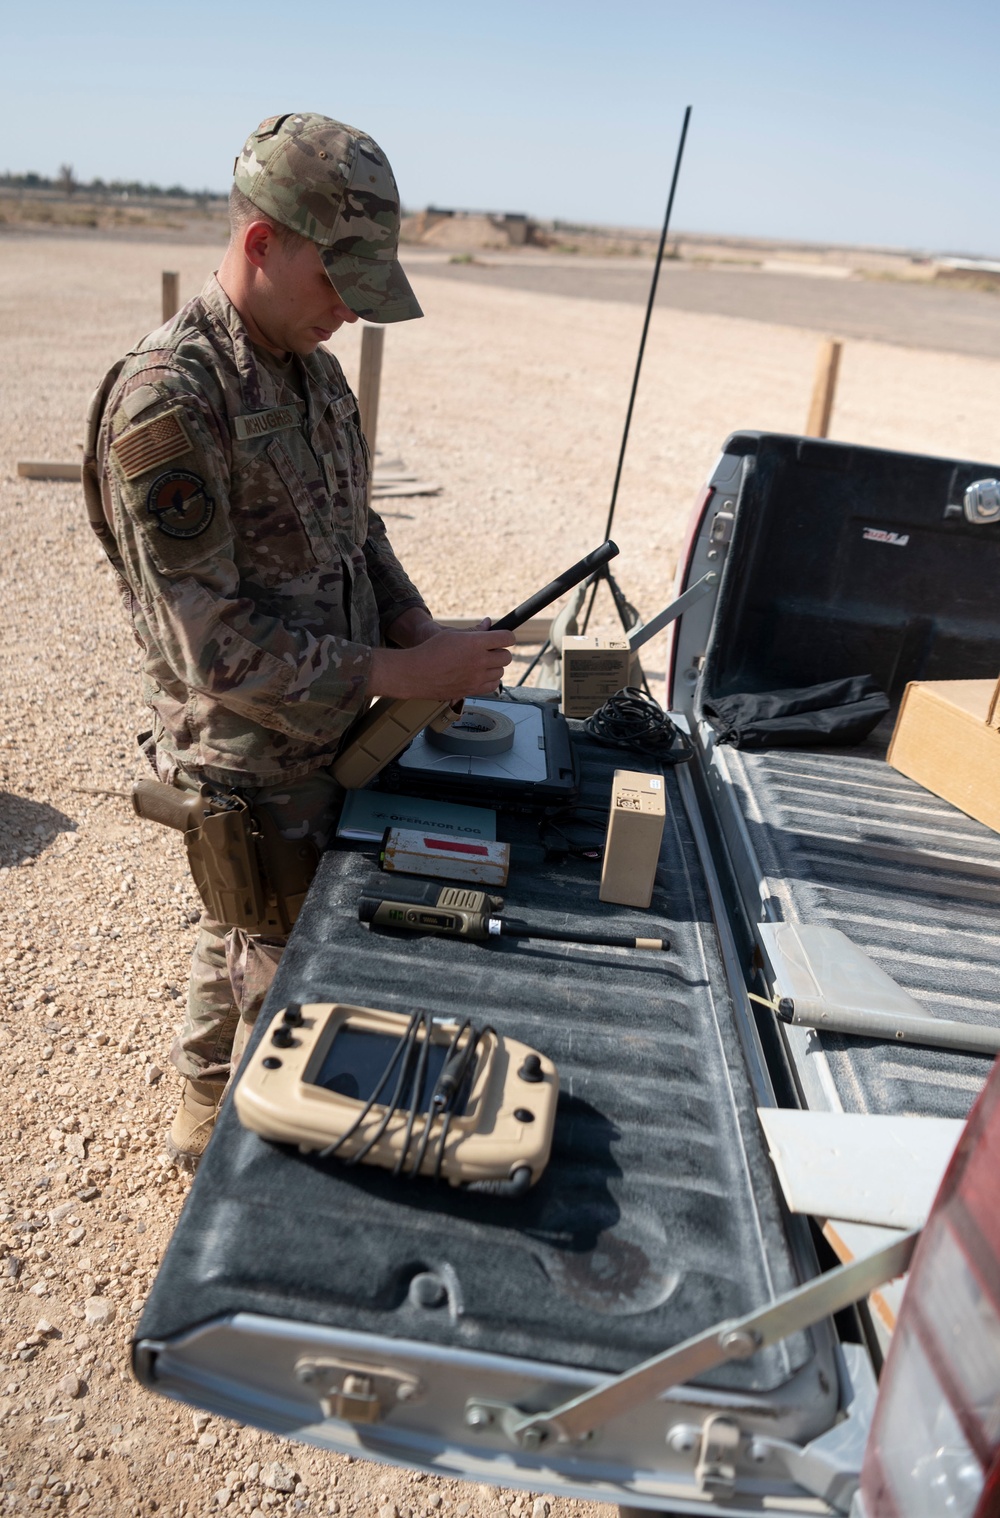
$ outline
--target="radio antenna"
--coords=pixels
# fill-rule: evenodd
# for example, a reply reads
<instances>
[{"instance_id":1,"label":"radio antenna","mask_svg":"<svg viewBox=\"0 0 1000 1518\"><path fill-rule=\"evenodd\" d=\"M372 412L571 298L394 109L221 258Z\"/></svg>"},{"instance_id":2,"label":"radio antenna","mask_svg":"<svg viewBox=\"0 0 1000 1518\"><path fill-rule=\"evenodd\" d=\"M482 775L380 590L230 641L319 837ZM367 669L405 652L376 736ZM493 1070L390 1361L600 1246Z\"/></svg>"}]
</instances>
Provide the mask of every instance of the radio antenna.
<instances>
[{"instance_id":1,"label":"radio antenna","mask_svg":"<svg viewBox=\"0 0 1000 1518\"><path fill-rule=\"evenodd\" d=\"M672 211L692 108L689 104L685 110L664 219L655 261L618 459L604 537L609 538L615 513L618 493L645 348ZM590 599L581 628L586 631L601 580L606 579L610 584L611 577L605 565L593 579ZM617 595L615 602L621 616L622 607ZM623 619L625 630L629 630Z\"/></svg>"}]
</instances>

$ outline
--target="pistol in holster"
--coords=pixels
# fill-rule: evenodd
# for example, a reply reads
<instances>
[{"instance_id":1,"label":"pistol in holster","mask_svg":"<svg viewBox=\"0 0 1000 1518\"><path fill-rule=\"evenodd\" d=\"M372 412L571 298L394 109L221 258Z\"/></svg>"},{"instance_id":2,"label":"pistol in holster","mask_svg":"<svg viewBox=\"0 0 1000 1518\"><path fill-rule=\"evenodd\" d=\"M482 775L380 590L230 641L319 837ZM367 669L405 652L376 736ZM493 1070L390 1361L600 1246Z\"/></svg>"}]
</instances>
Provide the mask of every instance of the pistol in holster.
<instances>
[{"instance_id":1,"label":"pistol in holster","mask_svg":"<svg viewBox=\"0 0 1000 1518\"><path fill-rule=\"evenodd\" d=\"M286 936L294 924L318 864L318 851L310 839L286 840L268 814L254 811L245 798L234 792L220 792L203 785L197 792L177 789L145 776L133 782L132 799L137 816L182 831L193 878L207 913L215 920L253 934Z\"/></svg>"}]
</instances>

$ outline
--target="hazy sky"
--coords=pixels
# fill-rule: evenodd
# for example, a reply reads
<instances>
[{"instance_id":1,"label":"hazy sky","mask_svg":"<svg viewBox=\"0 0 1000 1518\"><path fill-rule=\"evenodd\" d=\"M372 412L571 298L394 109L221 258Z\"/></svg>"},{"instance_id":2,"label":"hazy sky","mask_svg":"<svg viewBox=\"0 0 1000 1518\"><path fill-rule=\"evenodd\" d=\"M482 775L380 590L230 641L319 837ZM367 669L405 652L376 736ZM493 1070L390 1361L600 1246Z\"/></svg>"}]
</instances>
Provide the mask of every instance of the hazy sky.
<instances>
[{"instance_id":1,"label":"hazy sky","mask_svg":"<svg viewBox=\"0 0 1000 1518\"><path fill-rule=\"evenodd\" d=\"M42 0L13 8L5 19L2 56L6 133L0 168L53 174L68 160L79 177L128 178L225 190L242 138L264 116L301 108L336 116L372 132L391 158L405 203L523 211L539 216L648 227L660 222L684 105L693 105L693 119L674 223L680 229L1000 254L1000 82L1000 4L995 0L836 0L372 0L359 4L241 0L175 0L154 6L139 0Z\"/></svg>"}]
</instances>

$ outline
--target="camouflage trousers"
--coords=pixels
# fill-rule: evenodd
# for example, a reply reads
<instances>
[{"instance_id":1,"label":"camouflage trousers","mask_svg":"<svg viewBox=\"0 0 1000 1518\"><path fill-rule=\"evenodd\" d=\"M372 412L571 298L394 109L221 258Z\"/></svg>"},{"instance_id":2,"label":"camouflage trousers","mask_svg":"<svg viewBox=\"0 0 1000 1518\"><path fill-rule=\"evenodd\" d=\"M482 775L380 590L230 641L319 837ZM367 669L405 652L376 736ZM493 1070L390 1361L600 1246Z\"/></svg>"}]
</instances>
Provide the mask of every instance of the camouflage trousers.
<instances>
[{"instance_id":1,"label":"camouflage trousers","mask_svg":"<svg viewBox=\"0 0 1000 1518\"><path fill-rule=\"evenodd\" d=\"M236 1069L254 1023L260 1011L287 940L283 938L251 934L203 915L193 953L185 1021L171 1049L170 1059L181 1074L190 1079L226 1081ZM255 810L266 811L286 839L311 838L321 852L326 847L337 818L343 791L326 768L297 780L263 788L239 788ZM173 771L169 782L184 789L197 788L198 782L181 771Z\"/></svg>"}]
</instances>

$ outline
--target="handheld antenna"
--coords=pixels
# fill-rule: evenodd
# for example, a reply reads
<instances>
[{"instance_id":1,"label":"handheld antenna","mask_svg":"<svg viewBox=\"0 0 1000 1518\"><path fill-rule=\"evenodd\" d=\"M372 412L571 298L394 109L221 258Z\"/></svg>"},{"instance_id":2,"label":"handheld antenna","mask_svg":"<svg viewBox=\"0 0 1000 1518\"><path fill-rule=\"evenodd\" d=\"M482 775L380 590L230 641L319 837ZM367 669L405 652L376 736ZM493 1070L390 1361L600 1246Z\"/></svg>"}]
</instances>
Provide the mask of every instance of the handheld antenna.
<instances>
[{"instance_id":1,"label":"handheld antenna","mask_svg":"<svg viewBox=\"0 0 1000 1518\"><path fill-rule=\"evenodd\" d=\"M614 480L604 539L609 538L615 512L619 487L646 343L672 211L692 108L689 104L685 110L664 219L654 266L624 427ZM583 632L587 628L601 578L610 578L606 565L592 581L590 600L582 624Z\"/></svg>"}]
</instances>

